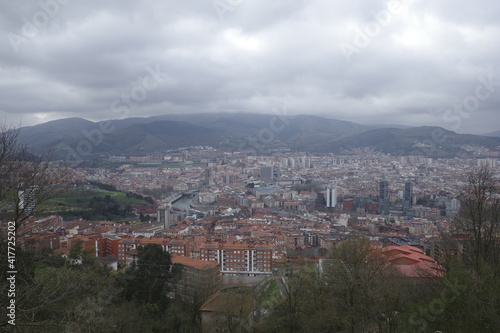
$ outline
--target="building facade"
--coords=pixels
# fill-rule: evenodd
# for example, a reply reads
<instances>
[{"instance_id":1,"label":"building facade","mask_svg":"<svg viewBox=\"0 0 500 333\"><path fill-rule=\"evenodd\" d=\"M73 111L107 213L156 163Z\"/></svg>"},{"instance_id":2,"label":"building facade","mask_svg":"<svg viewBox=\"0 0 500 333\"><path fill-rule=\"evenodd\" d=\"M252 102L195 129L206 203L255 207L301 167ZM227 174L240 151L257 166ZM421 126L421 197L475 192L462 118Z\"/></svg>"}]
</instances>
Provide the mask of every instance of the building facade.
<instances>
[{"instance_id":1,"label":"building facade","mask_svg":"<svg viewBox=\"0 0 500 333\"><path fill-rule=\"evenodd\" d=\"M326 207L331 208L335 208L337 204L337 189L335 185L331 185L327 187L326 200Z\"/></svg>"},{"instance_id":2,"label":"building facade","mask_svg":"<svg viewBox=\"0 0 500 333\"><path fill-rule=\"evenodd\" d=\"M229 242L225 243L212 242L203 244L200 248L200 260L214 261L220 264L221 274L231 276L248 276L271 275L272 271L272 246L268 244L251 243L243 242Z\"/></svg>"}]
</instances>

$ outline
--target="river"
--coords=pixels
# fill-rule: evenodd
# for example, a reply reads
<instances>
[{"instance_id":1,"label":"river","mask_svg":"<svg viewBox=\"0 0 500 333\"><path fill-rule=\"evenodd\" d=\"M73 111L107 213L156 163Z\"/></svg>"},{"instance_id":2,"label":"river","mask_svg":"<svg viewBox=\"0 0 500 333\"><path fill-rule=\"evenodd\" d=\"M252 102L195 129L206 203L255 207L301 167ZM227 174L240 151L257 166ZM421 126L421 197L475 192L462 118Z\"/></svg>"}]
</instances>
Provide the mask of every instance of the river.
<instances>
[{"instance_id":1,"label":"river","mask_svg":"<svg viewBox=\"0 0 500 333\"><path fill-rule=\"evenodd\" d=\"M178 209L183 210L187 210L191 209L190 205L192 200L193 199L188 196L190 195L183 194L182 197L173 203L172 206Z\"/></svg>"}]
</instances>

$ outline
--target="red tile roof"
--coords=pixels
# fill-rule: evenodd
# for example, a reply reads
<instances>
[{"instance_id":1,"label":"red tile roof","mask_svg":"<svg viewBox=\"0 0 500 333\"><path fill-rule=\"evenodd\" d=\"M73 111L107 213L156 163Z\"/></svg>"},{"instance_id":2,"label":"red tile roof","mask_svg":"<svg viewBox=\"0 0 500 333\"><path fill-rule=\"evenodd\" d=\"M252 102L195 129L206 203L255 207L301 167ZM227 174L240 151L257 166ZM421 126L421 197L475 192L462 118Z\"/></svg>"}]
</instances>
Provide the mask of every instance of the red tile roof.
<instances>
[{"instance_id":1,"label":"red tile roof","mask_svg":"<svg viewBox=\"0 0 500 333\"><path fill-rule=\"evenodd\" d=\"M218 263L211 261L206 261L199 259L194 259L184 256L173 254L172 257L172 263L175 264L180 264L186 266L192 267L200 270L211 269L215 269L218 265Z\"/></svg>"},{"instance_id":2,"label":"red tile roof","mask_svg":"<svg viewBox=\"0 0 500 333\"><path fill-rule=\"evenodd\" d=\"M407 245L403 245L401 246L389 246L381 249L382 252L386 257L389 263L393 265L406 277L416 278L435 277L442 277L444 273L444 268L440 265L432 258L424 254L424 252L418 248Z\"/></svg>"}]
</instances>

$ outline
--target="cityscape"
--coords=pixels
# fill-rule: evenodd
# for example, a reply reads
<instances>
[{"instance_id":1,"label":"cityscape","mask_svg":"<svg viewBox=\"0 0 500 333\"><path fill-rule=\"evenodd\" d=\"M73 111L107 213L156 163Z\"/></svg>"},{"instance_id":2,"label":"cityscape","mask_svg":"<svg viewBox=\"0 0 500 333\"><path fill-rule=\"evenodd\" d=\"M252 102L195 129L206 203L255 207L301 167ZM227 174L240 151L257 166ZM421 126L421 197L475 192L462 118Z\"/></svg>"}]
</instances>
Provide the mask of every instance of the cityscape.
<instances>
[{"instance_id":1,"label":"cityscape","mask_svg":"<svg viewBox=\"0 0 500 333\"><path fill-rule=\"evenodd\" d=\"M253 150L228 152L207 146L194 146L143 155L109 155L98 162L107 167L67 167L61 162L50 162L49 175L55 175L65 169L65 181L61 191L39 216L31 216L40 206L36 201L40 188L33 186L18 193L18 204L25 215L17 233L16 243L26 251L49 251L54 255L70 258L75 247L88 254L113 271L132 269L138 265L140 248L154 243L171 255L172 267L183 267L184 275L175 283L169 282L168 297L194 303L195 291L203 286L203 297L198 300L201 327L208 331L216 326L212 315L220 310L216 306L227 290L253 287L288 275L290 270L306 265L323 271L331 265L332 249L357 239L368 239L371 247L378 248L392 266L410 282L443 277L449 258L460 258L466 254L467 239L454 222L459 215L467 181L465 176L472 170L487 168L498 178L498 151L472 148L470 155L462 158L433 158L422 156L395 156L376 152L368 148L342 155L276 151L272 149L258 156ZM92 201L118 204L113 198L122 195L126 198L118 207L127 206L127 216L108 218L86 218L84 213L63 198L75 197L77 202L92 195ZM450 246L449 237L457 241Z\"/></svg>"},{"instance_id":2,"label":"cityscape","mask_svg":"<svg viewBox=\"0 0 500 333\"><path fill-rule=\"evenodd\" d=\"M392 0L353 1L331 0L88 1L39 0L0 2L0 276L0 332L55 333L389 333L500 332L500 51L498 47L500 2L491 0L466 1Z\"/></svg>"}]
</instances>

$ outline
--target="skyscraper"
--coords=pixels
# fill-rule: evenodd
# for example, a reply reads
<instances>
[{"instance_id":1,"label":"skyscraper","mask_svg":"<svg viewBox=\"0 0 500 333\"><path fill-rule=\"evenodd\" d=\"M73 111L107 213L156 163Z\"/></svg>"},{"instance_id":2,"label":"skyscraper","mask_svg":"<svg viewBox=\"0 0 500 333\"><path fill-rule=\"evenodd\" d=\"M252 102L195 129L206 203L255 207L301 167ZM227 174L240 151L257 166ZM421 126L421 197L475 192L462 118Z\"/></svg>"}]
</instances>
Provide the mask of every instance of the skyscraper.
<instances>
[{"instance_id":1,"label":"skyscraper","mask_svg":"<svg viewBox=\"0 0 500 333\"><path fill-rule=\"evenodd\" d=\"M266 165L260 167L260 179L264 181L272 181L274 177L274 174L273 165Z\"/></svg>"},{"instance_id":2,"label":"skyscraper","mask_svg":"<svg viewBox=\"0 0 500 333\"><path fill-rule=\"evenodd\" d=\"M36 186L31 186L31 187L24 190L22 190L18 191L18 198L19 200L18 204L19 210L23 216L28 216L32 214L36 206L36 192L39 188Z\"/></svg>"},{"instance_id":3,"label":"skyscraper","mask_svg":"<svg viewBox=\"0 0 500 333\"><path fill-rule=\"evenodd\" d=\"M379 213L386 215L389 214L390 204L390 200L388 188L389 188L388 181L385 180L385 178L379 182Z\"/></svg>"},{"instance_id":4,"label":"skyscraper","mask_svg":"<svg viewBox=\"0 0 500 333\"><path fill-rule=\"evenodd\" d=\"M403 199L404 199L403 206L405 210L410 209L412 208L413 202L413 185L412 181L409 181L405 182L405 187Z\"/></svg>"},{"instance_id":5,"label":"skyscraper","mask_svg":"<svg viewBox=\"0 0 500 333\"><path fill-rule=\"evenodd\" d=\"M326 207L332 208L336 207L337 201L337 189L335 185L329 185L327 188L326 203Z\"/></svg>"},{"instance_id":6,"label":"skyscraper","mask_svg":"<svg viewBox=\"0 0 500 333\"><path fill-rule=\"evenodd\" d=\"M172 225L170 216L170 212L171 204L169 203L167 204L161 205L158 209L157 213L158 215L158 222L159 222L163 223L164 229L168 229Z\"/></svg>"},{"instance_id":7,"label":"skyscraper","mask_svg":"<svg viewBox=\"0 0 500 333\"><path fill-rule=\"evenodd\" d=\"M385 180L381 180L379 184L379 198L382 200L388 197L388 181Z\"/></svg>"}]
</instances>

